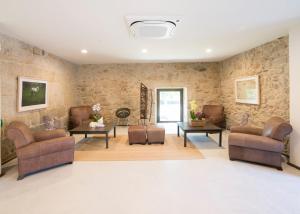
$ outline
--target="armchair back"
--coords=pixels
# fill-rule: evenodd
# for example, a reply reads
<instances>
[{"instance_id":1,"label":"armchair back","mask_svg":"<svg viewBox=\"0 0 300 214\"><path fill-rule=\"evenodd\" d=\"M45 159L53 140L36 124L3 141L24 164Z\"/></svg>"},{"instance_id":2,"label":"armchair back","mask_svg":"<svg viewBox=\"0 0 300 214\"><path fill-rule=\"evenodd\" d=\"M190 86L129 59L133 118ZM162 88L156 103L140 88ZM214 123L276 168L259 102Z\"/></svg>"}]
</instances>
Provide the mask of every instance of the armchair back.
<instances>
[{"instance_id":1,"label":"armchair back","mask_svg":"<svg viewBox=\"0 0 300 214\"><path fill-rule=\"evenodd\" d=\"M210 121L214 124L220 127L224 127L225 126L225 122L224 107L221 105L204 105L202 111L204 115L204 117Z\"/></svg>"},{"instance_id":2,"label":"armchair back","mask_svg":"<svg viewBox=\"0 0 300 214\"><path fill-rule=\"evenodd\" d=\"M80 125L84 122L89 120L92 115L92 110L91 106L78 106L76 107L71 107L70 110L70 119L71 127L69 128L74 128Z\"/></svg>"}]
</instances>

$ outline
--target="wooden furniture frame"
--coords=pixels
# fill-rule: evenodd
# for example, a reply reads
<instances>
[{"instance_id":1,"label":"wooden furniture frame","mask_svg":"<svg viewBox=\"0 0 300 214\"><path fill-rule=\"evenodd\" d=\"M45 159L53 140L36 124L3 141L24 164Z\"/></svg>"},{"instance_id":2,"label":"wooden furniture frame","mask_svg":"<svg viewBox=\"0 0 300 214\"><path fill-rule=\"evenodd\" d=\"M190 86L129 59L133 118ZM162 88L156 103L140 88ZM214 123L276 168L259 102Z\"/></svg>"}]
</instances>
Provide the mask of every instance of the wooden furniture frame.
<instances>
[{"instance_id":1,"label":"wooden furniture frame","mask_svg":"<svg viewBox=\"0 0 300 214\"><path fill-rule=\"evenodd\" d=\"M106 148L108 148L108 136L109 132L113 129L114 135L114 139L116 136L116 126L114 125L105 125L105 127L93 128L92 128L87 125L81 125L83 126L79 126L73 129L69 130L70 136L74 135L75 134L84 134L86 139L88 134L105 134L106 140Z\"/></svg>"},{"instance_id":2,"label":"wooden furniture frame","mask_svg":"<svg viewBox=\"0 0 300 214\"><path fill-rule=\"evenodd\" d=\"M193 127L189 125L191 124L184 122L181 122L177 123L177 136L180 137L180 129L183 131L184 135L184 147L186 147L187 143L187 134L190 133L206 133L206 135L207 137L209 133L219 133L219 147L222 147L222 128L216 126L211 123L207 123L202 127Z\"/></svg>"}]
</instances>

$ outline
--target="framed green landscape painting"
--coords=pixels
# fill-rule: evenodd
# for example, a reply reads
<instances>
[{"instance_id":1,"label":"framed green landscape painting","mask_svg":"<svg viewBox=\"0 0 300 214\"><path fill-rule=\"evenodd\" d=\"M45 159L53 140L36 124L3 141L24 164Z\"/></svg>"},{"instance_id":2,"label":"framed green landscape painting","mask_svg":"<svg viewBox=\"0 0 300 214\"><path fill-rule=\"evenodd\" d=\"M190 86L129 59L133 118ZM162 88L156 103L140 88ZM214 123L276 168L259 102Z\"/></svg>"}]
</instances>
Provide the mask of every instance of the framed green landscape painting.
<instances>
[{"instance_id":1,"label":"framed green landscape painting","mask_svg":"<svg viewBox=\"0 0 300 214\"><path fill-rule=\"evenodd\" d=\"M48 107L48 96L47 98L48 92L47 94L48 85L47 81L42 80L38 80L25 77L19 77L18 80L18 112L33 110L44 108Z\"/></svg>"}]
</instances>

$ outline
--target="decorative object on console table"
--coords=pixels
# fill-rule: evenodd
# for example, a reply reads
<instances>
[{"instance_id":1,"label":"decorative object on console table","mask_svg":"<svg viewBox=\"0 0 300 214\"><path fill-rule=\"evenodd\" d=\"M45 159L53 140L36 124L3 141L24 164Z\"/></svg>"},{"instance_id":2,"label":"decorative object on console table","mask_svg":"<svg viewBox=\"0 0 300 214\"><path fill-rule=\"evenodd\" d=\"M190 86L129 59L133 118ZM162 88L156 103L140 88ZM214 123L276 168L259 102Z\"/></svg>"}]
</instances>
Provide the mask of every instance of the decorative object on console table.
<instances>
[{"instance_id":1,"label":"decorative object on console table","mask_svg":"<svg viewBox=\"0 0 300 214\"><path fill-rule=\"evenodd\" d=\"M259 105L260 101L259 79L258 75L254 75L256 76L252 76L240 78L235 80L235 90L236 102L240 103L253 104Z\"/></svg>"},{"instance_id":2,"label":"decorative object on console table","mask_svg":"<svg viewBox=\"0 0 300 214\"><path fill-rule=\"evenodd\" d=\"M55 128L55 122L54 118L52 118L49 116L44 116L43 118L43 122L46 130L54 130Z\"/></svg>"},{"instance_id":3,"label":"decorative object on console table","mask_svg":"<svg viewBox=\"0 0 300 214\"><path fill-rule=\"evenodd\" d=\"M104 127L103 118L101 114L101 107L100 103L98 103L92 106L93 115L92 113L92 119L93 121L89 123L89 126L92 128L100 127Z\"/></svg>"},{"instance_id":4,"label":"decorative object on console table","mask_svg":"<svg viewBox=\"0 0 300 214\"><path fill-rule=\"evenodd\" d=\"M145 125L145 120L148 118L147 115L148 96L148 88L142 83L141 82L140 89L140 119L144 121L143 122Z\"/></svg>"},{"instance_id":5,"label":"decorative object on console table","mask_svg":"<svg viewBox=\"0 0 300 214\"><path fill-rule=\"evenodd\" d=\"M129 108L119 108L118 110L117 108L116 114L115 112L117 119L118 117L118 120L117 125L122 126L128 126L128 117L129 117L131 112Z\"/></svg>"},{"instance_id":6,"label":"decorative object on console table","mask_svg":"<svg viewBox=\"0 0 300 214\"><path fill-rule=\"evenodd\" d=\"M240 126L246 126L248 124L249 118L250 117L249 113L245 113L244 114L243 113L241 117L241 121L239 125Z\"/></svg>"},{"instance_id":7,"label":"decorative object on console table","mask_svg":"<svg viewBox=\"0 0 300 214\"><path fill-rule=\"evenodd\" d=\"M19 77L18 80L18 104L17 108L18 112L19 112L38 109L45 108L48 106L47 91L48 88L47 81L42 80L38 80L24 77Z\"/></svg>"},{"instance_id":8,"label":"decorative object on console table","mask_svg":"<svg viewBox=\"0 0 300 214\"><path fill-rule=\"evenodd\" d=\"M201 126L203 127L204 125L205 127L206 121L202 112L196 112L196 111L198 107L195 100L192 100L190 103L191 108L190 113L190 119L191 117L190 126L194 127Z\"/></svg>"},{"instance_id":9,"label":"decorative object on console table","mask_svg":"<svg viewBox=\"0 0 300 214\"><path fill-rule=\"evenodd\" d=\"M98 122L98 120L100 120L102 118L101 113L101 107L100 103L96 103L98 104L94 104L92 107L93 113L92 118L94 122Z\"/></svg>"},{"instance_id":10,"label":"decorative object on console table","mask_svg":"<svg viewBox=\"0 0 300 214\"><path fill-rule=\"evenodd\" d=\"M190 125L193 127L204 127L206 123L206 120L204 119L200 119L202 120L191 120Z\"/></svg>"}]
</instances>

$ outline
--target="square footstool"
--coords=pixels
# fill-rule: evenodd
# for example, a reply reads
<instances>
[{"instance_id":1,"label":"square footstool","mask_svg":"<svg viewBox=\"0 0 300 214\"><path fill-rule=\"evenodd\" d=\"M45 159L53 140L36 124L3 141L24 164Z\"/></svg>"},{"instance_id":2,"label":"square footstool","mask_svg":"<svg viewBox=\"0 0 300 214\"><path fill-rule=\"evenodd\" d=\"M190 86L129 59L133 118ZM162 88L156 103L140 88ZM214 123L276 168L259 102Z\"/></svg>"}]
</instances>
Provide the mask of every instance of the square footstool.
<instances>
[{"instance_id":1,"label":"square footstool","mask_svg":"<svg viewBox=\"0 0 300 214\"><path fill-rule=\"evenodd\" d=\"M147 134L148 144L157 143L164 144L165 136L165 130L166 129L155 126L148 126L147 129Z\"/></svg>"},{"instance_id":2,"label":"square footstool","mask_svg":"<svg viewBox=\"0 0 300 214\"><path fill-rule=\"evenodd\" d=\"M129 126L128 130L129 144L129 145L136 144L146 144L146 130L145 126L144 126L138 125L140 126Z\"/></svg>"}]
</instances>

